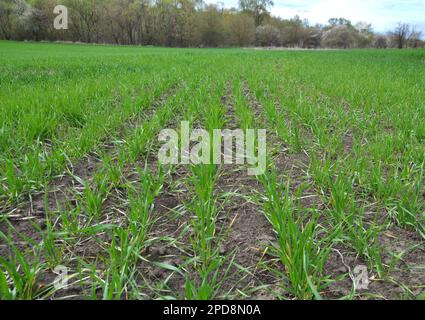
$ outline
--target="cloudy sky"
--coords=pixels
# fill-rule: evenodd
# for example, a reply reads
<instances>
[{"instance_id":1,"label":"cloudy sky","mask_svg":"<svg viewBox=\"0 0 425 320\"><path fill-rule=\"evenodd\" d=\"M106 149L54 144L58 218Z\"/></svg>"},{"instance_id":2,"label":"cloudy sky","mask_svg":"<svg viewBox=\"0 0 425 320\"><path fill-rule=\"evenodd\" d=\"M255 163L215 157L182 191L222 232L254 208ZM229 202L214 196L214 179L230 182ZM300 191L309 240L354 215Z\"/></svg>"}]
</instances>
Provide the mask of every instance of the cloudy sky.
<instances>
[{"instance_id":1,"label":"cloudy sky","mask_svg":"<svg viewBox=\"0 0 425 320\"><path fill-rule=\"evenodd\" d=\"M373 24L375 31L384 32L392 29L396 26L398 22L406 22L414 25L425 33L425 0L295 0L291 1L281 0L274 0L275 5L272 9L272 14L284 18L289 18L298 14L302 19L306 18L312 23L326 23L330 17L343 17L352 20L353 23L360 21L366 21ZM238 0L207 0L208 3L224 2L225 7L237 7Z\"/></svg>"}]
</instances>

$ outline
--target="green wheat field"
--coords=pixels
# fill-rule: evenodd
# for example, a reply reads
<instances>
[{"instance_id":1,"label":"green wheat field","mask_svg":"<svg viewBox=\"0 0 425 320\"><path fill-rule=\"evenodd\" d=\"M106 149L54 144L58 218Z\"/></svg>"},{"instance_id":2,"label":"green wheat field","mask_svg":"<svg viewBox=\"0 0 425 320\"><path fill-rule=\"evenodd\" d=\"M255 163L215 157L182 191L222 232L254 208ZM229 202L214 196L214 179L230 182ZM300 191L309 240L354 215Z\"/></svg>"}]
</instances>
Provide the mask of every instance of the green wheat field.
<instances>
[{"instance_id":1,"label":"green wheat field","mask_svg":"<svg viewBox=\"0 0 425 320\"><path fill-rule=\"evenodd\" d=\"M148 47L20 43L0 41L0 299L421 299L425 299L425 198L424 175L425 152L425 50L370 50L318 51L227 49L171 49ZM247 176L245 165L161 165L158 161L158 135L163 128L179 129L181 121L189 121L193 128L218 129L267 129L267 171L261 176Z\"/></svg>"}]
</instances>

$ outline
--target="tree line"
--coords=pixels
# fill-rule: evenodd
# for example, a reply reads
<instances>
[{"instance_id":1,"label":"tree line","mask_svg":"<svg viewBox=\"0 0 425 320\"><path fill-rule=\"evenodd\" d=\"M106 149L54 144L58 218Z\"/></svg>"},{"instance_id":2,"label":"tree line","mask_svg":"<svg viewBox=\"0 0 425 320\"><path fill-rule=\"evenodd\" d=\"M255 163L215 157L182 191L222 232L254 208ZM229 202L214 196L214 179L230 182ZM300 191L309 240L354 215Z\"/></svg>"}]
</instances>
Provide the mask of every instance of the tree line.
<instances>
[{"instance_id":1,"label":"tree line","mask_svg":"<svg viewBox=\"0 0 425 320\"><path fill-rule=\"evenodd\" d=\"M400 23L394 31L383 34L375 33L371 24L364 22L353 23L345 18L333 18L325 25L313 25L297 16L291 19L284 19L272 16L269 11L273 5L272 0L239 0L238 8L227 9L220 3L207 5L201 0L0 0L0 39L13 40L52 41L70 41L75 42L165 46L174 47L248 47L252 46L275 47L318 48L412 48L425 47L425 43L421 38L421 33L408 24ZM54 9L58 4L68 8L68 30L56 30L52 24L56 16Z\"/></svg>"}]
</instances>

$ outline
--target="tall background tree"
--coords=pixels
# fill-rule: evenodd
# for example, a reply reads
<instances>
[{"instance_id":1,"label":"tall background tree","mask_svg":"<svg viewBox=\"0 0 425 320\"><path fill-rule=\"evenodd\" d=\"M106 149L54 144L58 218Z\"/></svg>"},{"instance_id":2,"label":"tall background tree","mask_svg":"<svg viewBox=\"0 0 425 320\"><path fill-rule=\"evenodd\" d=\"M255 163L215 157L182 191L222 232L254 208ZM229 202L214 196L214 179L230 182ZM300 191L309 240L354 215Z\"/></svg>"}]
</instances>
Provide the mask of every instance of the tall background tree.
<instances>
[{"instance_id":1,"label":"tall background tree","mask_svg":"<svg viewBox=\"0 0 425 320\"><path fill-rule=\"evenodd\" d=\"M272 0L239 0L239 7L242 12L247 13L253 16L254 18L255 23L256 27L260 26L264 20L266 18L271 15L270 14L269 10L274 4Z\"/></svg>"},{"instance_id":2,"label":"tall background tree","mask_svg":"<svg viewBox=\"0 0 425 320\"><path fill-rule=\"evenodd\" d=\"M410 36L410 26L409 24L399 23L399 24L395 30L389 35L391 36L393 41L398 48L401 49L405 47Z\"/></svg>"}]
</instances>

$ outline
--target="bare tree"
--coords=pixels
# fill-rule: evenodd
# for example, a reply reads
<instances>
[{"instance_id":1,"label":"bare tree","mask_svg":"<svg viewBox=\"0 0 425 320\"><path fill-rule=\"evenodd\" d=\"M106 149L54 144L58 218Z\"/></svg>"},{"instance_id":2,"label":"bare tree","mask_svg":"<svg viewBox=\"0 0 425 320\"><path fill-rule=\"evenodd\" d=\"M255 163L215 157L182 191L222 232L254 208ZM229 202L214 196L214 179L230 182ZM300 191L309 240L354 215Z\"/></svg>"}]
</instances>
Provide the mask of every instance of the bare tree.
<instances>
[{"instance_id":1,"label":"bare tree","mask_svg":"<svg viewBox=\"0 0 425 320\"><path fill-rule=\"evenodd\" d=\"M330 48L339 48L348 49L354 47L358 39L358 32L350 25L339 25L339 24L324 32L322 39L322 46Z\"/></svg>"},{"instance_id":2,"label":"bare tree","mask_svg":"<svg viewBox=\"0 0 425 320\"><path fill-rule=\"evenodd\" d=\"M396 45L399 49L405 48L407 44L407 42L410 36L411 31L410 29L410 25L405 23L399 23L396 29L391 34L391 36Z\"/></svg>"},{"instance_id":3,"label":"bare tree","mask_svg":"<svg viewBox=\"0 0 425 320\"><path fill-rule=\"evenodd\" d=\"M263 46L279 46L280 44L280 34L279 29L271 25L266 24L268 25L262 25L256 28L256 40L258 45Z\"/></svg>"},{"instance_id":4,"label":"bare tree","mask_svg":"<svg viewBox=\"0 0 425 320\"><path fill-rule=\"evenodd\" d=\"M269 8L273 6L274 4L272 0L239 0L239 7L242 12L245 12L251 14L254 18L256 27L258 27L269 14Z\"/></svg>"},{"instance_id":5,"label":"bare tree","mask_svg":"<svg viewBox=\"0 0 425 320\"><path fill-rule=\"evenodd\" d=\"M422 34L419 30L418 32L415 27L412 27L408 40L408 46L412 48L417 48L421 46L421 38Z\"/></svg>"},{"instance_id":6,"label":"bare tree","mask_svg":"<svg viewBox=\"0 0 425 320\"><path fill-rule=\"evenodd\" d=\"M380 49L386 49L388 46L388 38L386 36L382 35L377 35L374 40L373 45L375 48Z\"/></svg>"},{"instance_id":7,"label":"bare tree","mask_svg":"<svg viewBox=\"0 0 425 320\"><path fill-rule=\"evenodd\" d=\"M12 37L13 28L16 23L18 16L18 10L19 10L17 2L13 0L2 0L0 3L0 37L6 40L10 40Z\"/></svg>"},{"instance_id":8,"label":"bare tree","mask_svg":"<svg viewBox=\"0 0 425 320\"><path fill-rule=\"evenodd\" d=\"M229 38L227 44L231 46L241 46L239 47L249 46L253 44L255 40L255 35L256 31L254 19L252 16L245 14L237 14L237 12L229 12L225 17L225 25L227 29L227 33L229 34Z\"/></svg>"},{"instance_id":9,"label":"bare tree","mask_svg":"<svg viewBox=\"0 0 425 320\"><path fill-rule=\"evenodd\" d=\"M199 32L200 42L203 45L210 47L216 47L223 43L224 37L224 24L222 11L215 5L208 5L206 9L200 13L197 17L197 27Z\"/></svg>"},{"instance_id":10,"label":"bare tree","mask_svg":"<svg viewBox=\"0 0 425 320\"><path fill-rule=\"evenodd\" d=\"M101 15L99 11L101 2L101 0L67 0L66 5L68 5L74 14L69 16L75 17L71 20L76 32L83 37L83 41L88 42L97 41L99 37L98 28Z\"/></svg>"}]
</instances>

